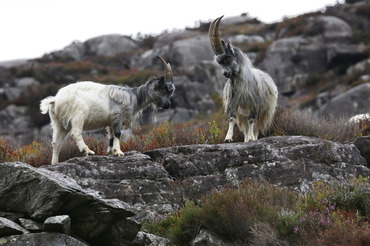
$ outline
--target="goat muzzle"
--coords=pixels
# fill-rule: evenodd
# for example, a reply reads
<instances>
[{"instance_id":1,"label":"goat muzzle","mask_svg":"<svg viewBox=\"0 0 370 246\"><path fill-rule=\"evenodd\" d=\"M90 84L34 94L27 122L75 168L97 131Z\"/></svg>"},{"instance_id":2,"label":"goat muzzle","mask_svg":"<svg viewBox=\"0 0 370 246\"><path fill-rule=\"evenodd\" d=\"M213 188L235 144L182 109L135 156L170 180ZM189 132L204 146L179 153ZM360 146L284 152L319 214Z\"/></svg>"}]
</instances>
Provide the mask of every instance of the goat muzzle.
<instances>
[{"instance_id":1,"label":"goat muzzle","mask_svg":"<svg viewBox=\"0 0 370 246\"><path fill-rule=\"evenodd\" d=\"M216 18L211 24L209 28L209 34L210 42L215 54L218 55L225 53L225 49L220 39L219 32L219 24L223 16Z\"/></svg>"}]
</instances>

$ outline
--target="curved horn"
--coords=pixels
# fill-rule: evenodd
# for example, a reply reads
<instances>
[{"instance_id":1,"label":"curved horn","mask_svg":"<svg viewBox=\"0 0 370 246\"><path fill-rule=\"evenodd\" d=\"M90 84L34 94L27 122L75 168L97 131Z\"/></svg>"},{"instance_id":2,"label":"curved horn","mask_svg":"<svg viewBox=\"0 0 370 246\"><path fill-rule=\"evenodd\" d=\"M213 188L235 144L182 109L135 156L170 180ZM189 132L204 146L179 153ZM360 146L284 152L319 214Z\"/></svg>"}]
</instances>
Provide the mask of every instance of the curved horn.
<instances>
[{"instance_id":1,"label":"curved horn","mask_svg":"<svg viewBox=\"0 0 370 246\"><path fill-rule=\"evenodd\" d=\"M171 65L164 60L161 56L157 56L161 61L163 64L165 68L165 71L164 82L173 82L173 75Z\"/></svg>"},{"instance_id":2,"label":"curved horn","mask_svg":"<svg viewBox=\"0 0 370 246\"><path fill-rule=\"evenodd\" d=\"M219 24L223 16L219 17L212 22L209 29L209 36L212 48L213 48L215 54L218 55L222 54L226 51L225 50L221 42L219 34Z\"/></svg>"}]
</instances>

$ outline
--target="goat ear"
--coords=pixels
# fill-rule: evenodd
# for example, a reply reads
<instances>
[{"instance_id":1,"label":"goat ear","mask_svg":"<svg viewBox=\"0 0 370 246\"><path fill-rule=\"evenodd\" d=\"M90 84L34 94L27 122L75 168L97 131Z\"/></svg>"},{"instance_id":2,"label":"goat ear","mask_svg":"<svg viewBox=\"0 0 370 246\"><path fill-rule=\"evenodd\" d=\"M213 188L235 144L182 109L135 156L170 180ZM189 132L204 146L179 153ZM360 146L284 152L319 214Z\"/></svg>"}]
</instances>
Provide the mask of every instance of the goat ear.
<instances>
[{"instance_id":1,"label":"goat ear","mask_svg":"<svg viewBox=\"0 0 370 246\"><path fill-rule=\"evenodd\" d=\"M227 41L227 45L226 43L225 48L226 53L233 55L235 55L234 52L233 46L232 45L230 41Z\"/></svg>"}]
</instances>

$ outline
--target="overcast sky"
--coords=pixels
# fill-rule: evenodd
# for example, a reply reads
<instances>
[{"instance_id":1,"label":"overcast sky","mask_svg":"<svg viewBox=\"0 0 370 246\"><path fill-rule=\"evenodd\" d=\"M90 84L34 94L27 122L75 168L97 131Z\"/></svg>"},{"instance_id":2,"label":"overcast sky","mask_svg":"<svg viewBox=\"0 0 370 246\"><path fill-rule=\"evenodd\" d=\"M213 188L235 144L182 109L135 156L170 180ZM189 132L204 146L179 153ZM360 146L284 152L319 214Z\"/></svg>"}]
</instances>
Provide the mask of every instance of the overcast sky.
<instances>
[{"instance_id":1,"label":"overcast sky","mask_svg":"<svg viewBox=\"0 0 370 246\"><path fill-rule=\"evenodd\" d=\"M195 0L146 0L27 0L0 0L0 61L27 58L36 58L52 51L61 49L76 40L83 42L94 37L107 34L114 34L131 35L135 37L137 33L157 35L166 30L183 29L187 27L193 27L200 21L209 21L221 15L226 17L239 15L245 13L267 23L279 21L284 17L292 17L300 14L318 10L324 10L326 6L335 4L344 0L311 0L307 1L293 0Z\"/></svg>"}]
</instances>

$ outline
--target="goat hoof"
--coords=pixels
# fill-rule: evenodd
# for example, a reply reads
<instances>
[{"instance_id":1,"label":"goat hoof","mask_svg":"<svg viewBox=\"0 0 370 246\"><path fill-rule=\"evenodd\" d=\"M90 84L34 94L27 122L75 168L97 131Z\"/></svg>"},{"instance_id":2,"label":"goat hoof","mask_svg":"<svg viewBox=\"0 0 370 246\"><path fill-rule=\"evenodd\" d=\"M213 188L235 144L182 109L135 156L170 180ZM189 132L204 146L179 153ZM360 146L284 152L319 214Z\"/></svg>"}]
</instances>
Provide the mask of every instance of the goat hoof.
<instances>
[{"instance_id":1,"label":"goat hoof","mask_svg":"<svg viewBox=\"0 0 370 246\"><path fill-rule=\"evenodd\" d=\"M90 150L90 151L85 152L86 154L86 156L90 156L95 155L95 152Z\"/></svg>"},{"instance_id":2,"label":"goat hoof","mask_svg":"<svg viewBox=\"0 0 370 246\"><path fill-rule=\"evenodd\" d=\"M121 151L114 151L117 153L113 153L115 154L113 155L117 157L124 156L124 153Z\"/></svg>"},{"instance_id":3,"label":"goat hoof","mask_svg":"<svg viewBox=\"0 0 370 246\"><path fill-rule=\"evenodd\" d=\"M227 143L230 143L234 140L230 139L225 139L226 144Z\"/></svg>"}]
</instances>

